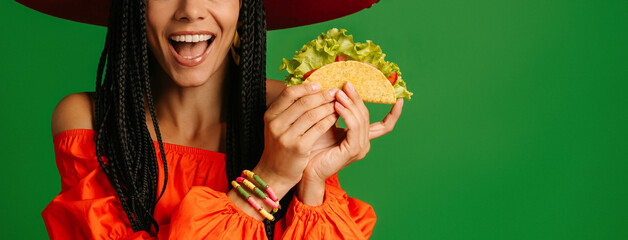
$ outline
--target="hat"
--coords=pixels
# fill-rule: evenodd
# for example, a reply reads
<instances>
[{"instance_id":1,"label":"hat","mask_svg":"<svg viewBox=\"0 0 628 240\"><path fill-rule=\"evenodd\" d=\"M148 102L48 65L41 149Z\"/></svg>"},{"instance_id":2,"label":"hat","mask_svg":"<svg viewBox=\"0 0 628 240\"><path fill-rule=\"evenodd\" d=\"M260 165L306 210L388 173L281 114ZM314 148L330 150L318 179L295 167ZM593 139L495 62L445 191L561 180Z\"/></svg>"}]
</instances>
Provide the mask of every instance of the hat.
<instances>
[{"instance_id":1,"label":"hat","mask_svg":"<svg viewBox=\"0 0 628 240\"><path fill-rule=\"evenodd\" d=\"M371 6L380 0L264 0L267 22L267 29L271 30L302 26L330 20L349 15ZM18 2L37 11L57 17L69 20L101 26L107 26L107 21L109 12L110 0L15 0Z\"/></svg>"}]
</instances>

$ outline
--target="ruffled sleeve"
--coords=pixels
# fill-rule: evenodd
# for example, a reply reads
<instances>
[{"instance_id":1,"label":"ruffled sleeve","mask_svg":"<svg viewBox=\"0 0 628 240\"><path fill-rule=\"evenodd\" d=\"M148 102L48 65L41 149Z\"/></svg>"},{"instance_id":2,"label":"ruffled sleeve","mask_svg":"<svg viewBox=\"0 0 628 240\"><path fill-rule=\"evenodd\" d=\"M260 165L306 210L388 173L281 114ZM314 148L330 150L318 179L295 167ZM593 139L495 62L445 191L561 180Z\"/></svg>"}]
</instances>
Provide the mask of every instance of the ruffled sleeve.
<instances>
[{"instance_id":1,"label":"ruffled sleeve","mask_svg":"<svg viewBox=\"0 0 628 240\"><path fill-rule=\"evenodd\" d=\"M62 190L43 211L42 215L51 239L156 239L144 231L134 232L112 186L96 160L92 130L73 130L60 133L54 138L56 161L61 176ZM228 190L223 164L216 164L216 171L209 167L199 170L199 163L183 158L177 164L169 162L169 173L172 178L162 200L158 204L155 215L160 227L157 239L266 239L264 224L239 209L224 193ZM314 207L305 205L294 196L285 217L277 222L275 230L275 239L366 239L370 237L375 223L375 214L370 205L350 197L341 189L336 174L326 181L325 199L322 205ZM167 154L167 158L175 160L176 156ZM199 171L204 174L191 174Z\"/></svg>"},{"instance_id":2,"label":"ruffled sleeve","mask_svg":"<svg viewBox=\"0 0 628 240\"><path fill-rule=\"evenodd\" d=\"M95 147L91 130L75 130L59 133L54 139L56 159L61 178L62 187L61 192L42 212L42 216L51 239L153 239L147 232L133 232L127 217L120 203L117 199L116 194L103 171L99 167L95 154Z\"/></svg>"},{"instance_id":3,"label":"ruffled sleeve","mask_svg":"<svg viewBox=\"0 0 628 240\"><path fill-rule=\"evenodd\" d=\"M359 200L347 196L346 192L340 188L336 174L326 181L325 197L323 203L319 206L309 206L302 203L295 195L284 219L276 227L276 232L284 232L281 236L275 236L276 239L367 239L371 236L376 220L376 216L371 206Z\"/></svg>"},{"instance_id":4,"label":"ruffled sleeve","mask_svg":"<svg viewBox=\"0 0 628 240\"><path fill-rule=\"evenodd\" d=\"M215 191L207 187L193 187L185 197L174 212L172 216L170 239L259 239L266 239L264 223L250 216L238 208L232 200L224 193Z\"/></svg>"},{"instance_id":5,"label":"ruffled sleeve","mask_svg":"<svg viewBox=\"0 0 628 240\"><path fill-rule=\"evenodd\" d=\"M275 239L369 239L375 224L376 216L371 206L359 200L348 197L338 184L337 174L326 181L325 199L321 206L309 206L302 203L294 195L285 217L277 222L275 230ZM193 187L188 193L174 212L172 216L170 239L266 239L264 224L248 215L238 208L224 193L215 191L206 187Z\"/></svg>"}]
</instances>

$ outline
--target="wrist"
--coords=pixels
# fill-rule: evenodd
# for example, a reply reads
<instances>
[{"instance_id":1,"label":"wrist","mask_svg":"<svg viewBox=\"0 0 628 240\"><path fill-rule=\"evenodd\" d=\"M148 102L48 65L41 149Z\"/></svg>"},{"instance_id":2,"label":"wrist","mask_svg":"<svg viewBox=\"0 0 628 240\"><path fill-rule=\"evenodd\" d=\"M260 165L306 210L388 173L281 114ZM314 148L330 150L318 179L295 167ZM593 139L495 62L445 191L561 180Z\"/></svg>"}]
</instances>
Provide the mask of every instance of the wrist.
<instances>
[{"instance_id":1,"label":"wrist","mask_svg":"<svg viewBox=\"0 0 628 240\"><path fill-rule=\"evenodd\" d=\"M279 199L283 198L292 187L297 184L278 175L271 171L265 171L264 168L257 167L251 171L262 179L273 191ZM233 188L226 194L235 204L241 210L248 215L260 221L264 219L262 215L257 209L253 207L249 201L240 194L236 188ZM267 203L256 194L246 188L245 191L249 192L251 198L265 210L270 213L272 208L272 206ZM247 186L241 185L245 188ZM259 189L263 191L266 189Z\"/></svg>"},{"instance_id":2,"label":"wrist","mask_svg":"<svg viewBox=\"0 0 628 240\"><path fill-rule=\"evenodd\" d=\"M321 205L324 201L325 193L325 180L318 179L314 178L306 178L305 177L298 183L297 188L297 197L303 204L311 206L317 206Z\"/></svg>"},{"instance_id":3,"label":"wrist","mask_svg":"<svg viewBox=\"0 0 628 240\"><path fill-rule=\"evenodd\" d=\"M243 212L255 219L261 221L265 218L264 217L258 213L257 209L255 209L250 205L248 201L238 194L237 190L234 188L227 192L227 197L229 197L233 202L236 206L238 208Z\"/></svg>"},{"instance_id":4,"label":"wrist","mask_svg":"<svg viewBox=\"0 0 628 240\"><path fill-rule=\"evenodd\" d=\"M286 178L276 174L272 171L269 171L262 167L258 166L251 171L259 176L263 181L267 183L270 188L274 191L278 198L278 199L282 199L287 193L291 189L295 186L298 181Z\"/></svg>"}]
</instances>

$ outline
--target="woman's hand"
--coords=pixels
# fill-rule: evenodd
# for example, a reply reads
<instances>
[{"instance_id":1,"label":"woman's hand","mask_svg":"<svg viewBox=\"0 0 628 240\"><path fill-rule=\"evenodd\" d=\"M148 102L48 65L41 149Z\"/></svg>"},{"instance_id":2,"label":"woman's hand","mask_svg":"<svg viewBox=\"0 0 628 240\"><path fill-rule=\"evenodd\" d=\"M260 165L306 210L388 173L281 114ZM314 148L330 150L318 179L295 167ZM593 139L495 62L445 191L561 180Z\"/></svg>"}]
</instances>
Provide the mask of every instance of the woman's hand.
<instances>
[{"instance_id":1,"label":"woman's hand","mask_svg":"<svg viewBox=\"0 0 628 240\"><path fill-rule=\"evenodd\" d=\"M305 168L308 162L314 143L333 126L337 119L334 109L335 94L339 89L330 89L320 92L321 86L317 83L308 83L300 85L287 87L269 108L264 115L265 129L265 148L259 163L253 171L269 183L280 197L301 180Z\"/></svg>"},{"instance_id":2,"label":"woman's hand","mask_svg":"<svg viewBox=\"0 0 628 240\"><path fill-rule=\"evenodd\" d=\"M369 112L353 86L349 82L344 86L343 91L336 92L336 98L335 109L338 114L343 117L348 129L342 129L333 127L317 141L301 181L298 187L298 193L299 199L308 205L318 205L322 204L324 193L324 184L325 180L345 167L350 164L365 157L370 149L370 140L384 135L392 131L401 113L403 103L402 99L397 100L390 113L386 116L382 122L373 123L369 125Z\"/></svg>"}]
</instances>

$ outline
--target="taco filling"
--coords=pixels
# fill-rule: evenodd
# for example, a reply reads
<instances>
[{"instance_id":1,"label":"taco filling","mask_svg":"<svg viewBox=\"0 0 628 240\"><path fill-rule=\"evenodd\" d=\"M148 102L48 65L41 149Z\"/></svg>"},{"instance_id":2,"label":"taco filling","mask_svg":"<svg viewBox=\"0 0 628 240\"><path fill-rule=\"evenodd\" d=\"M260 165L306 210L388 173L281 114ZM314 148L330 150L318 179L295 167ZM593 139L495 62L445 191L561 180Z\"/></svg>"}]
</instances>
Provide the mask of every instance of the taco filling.
<instances>
[{"instance_id":1,"label":"taco filling","mask_svg":"<svg viewBox=\"0 0 628 240\"><path fill-rule=\"evenodd\" d=\"M294 56L292 60L283 59L279 70L287 70L286 82L287 86L300 84L306 81L313 81L320 82L324 88L333 87L341 88L348 81L352 82L365 102L386 103L393 104L397 98L405 98L410 99L413 93L407 90L405 81L401 78L401 73L397 64L383 60L385 56L382 52L380 46L374 44L369 40L364 43L354 43L352 35L346 35L344 29L339 30L334 28L305 44ZM388 91L392 88L392 92Z\"/></svg>"}]
</instances>

